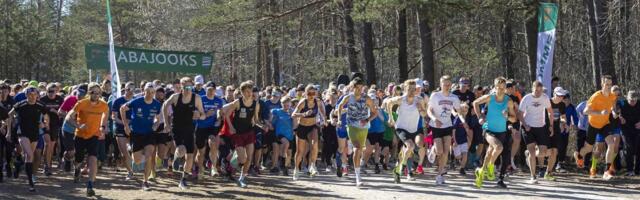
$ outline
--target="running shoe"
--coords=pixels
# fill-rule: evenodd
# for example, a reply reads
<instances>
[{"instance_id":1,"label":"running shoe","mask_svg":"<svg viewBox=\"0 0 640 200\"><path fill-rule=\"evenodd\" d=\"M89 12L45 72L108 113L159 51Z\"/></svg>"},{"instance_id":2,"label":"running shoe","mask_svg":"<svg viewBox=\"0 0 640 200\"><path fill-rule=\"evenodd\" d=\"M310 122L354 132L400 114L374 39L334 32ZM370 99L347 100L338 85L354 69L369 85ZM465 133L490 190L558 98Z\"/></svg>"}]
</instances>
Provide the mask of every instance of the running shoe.
<instances>
[{"instance_id":1,"label":"running shoe","mask_svg":"<svg viewBox=\"0 0 640 200\"><path fill-rule=\"evenodd\" d=\"M497 182L497 186L500 188L507 188L507 186L502 179Z\"/></svg>"},{"instance_id":2,"label":"running shoe","mask_svg":"<svg viewBox=\"0 0 640 200\"><path fill-rule=\"evenodd\" d=\"M282 168L283 177L284 176L286 176L284 177L289 176L288 169L286 166Z\"/></svg>"},{"instance_id":3,"label":"running shoe","mask_svg":"<svg viewBox=\"0 0 640 200\"><path fill-rule=\"evenodd\" d=\"M604 172L603 177L604 180L611 180L614 176L614 172L610 170L608 170Z\"/></svg>"},{"instance_id":4,"label":"running shoe","mask_svg":"<svg viewBox=\"0 0 640 200\"><path fill-rule=\"evenodd\" d=\"M557 179L552 175L550 174L552 173L546 173L544 177L545 180L550 181L554 181Z\"/></svg>"},{"instance_id":5,"label":"running shoe","mask_svg":"<svg viewBox=\"0 0 640 200\"><path fill-rule=\"evenodd\" d=\"M149 177L149 181L155 181L155 179L157 175L155 171L156 170L152 170L150 173Z\"/></svg>"},{"instance_id":6,"label":"running shoe","mask_svg":"<svg viewBox=\"0 0 640 200\"><path fill-rule=\"evenodd\" d=\"M95 191L91 188L87 188L87 189L86 193L88 197L96 196L95 195Z\"/></svg>"},{"instance_id":7,"label":"running shoe","mask_svg":"<svg viewBox=\"0 0 640 200\"><path fill-rule=\"evenodd\" d=\"M173 164L172 165L174 166L172 166L174 170L178 170L180 167L183 162L184 164L184 160L183 159L185 158L177 158L173 160Z\"/></svg>"},{"instance_id":8,"label":"running shoe","mask_svg":"<svg viewBox=\"0 0 640 200\"><path fill-rule=\"evenodd\" d=\"M575 151L574 156L576 163L577 168L582 169L584 168L584 160L583 158L579 158L579 154L580 153L576 152Z\"/></svg>"},{"instance_id":9,"label":"running shoe","mask_svg":"<svg viewBox=\"0 0 640 200\"><path fill-rule=\"evenodd\" d=\"M214 177L219 175L219 173L217 171L216 167L212 167L211 170L211 176Z\"/></svg>"},{"instance_id":10,"label":"running shoe","mask_svg":"<svg viewBox=\"0 0 640 200\"><path fill-rule=\"evenodd\" d=\"M416 169L416 173L419 174L424 174L423 166L422 165L418 165L418 167Z\"/></svg>"},{"instance_id":11,"label":"running shoe","mask_svg":"<svg viewBox=\"0 0 640 200\"><path fill-rule=\"evenodd\" d=\"M150 189L149 183L147 182L143 182L142 185L142 190L145 191L149 191Z\"/></svg>"},{"instance_id":12,"label":"running shoe","mask_svg":"<svg viewBox=\"0 0 640 200\"><path fill-rule=\"evenodd\" d=\"M436 183L437 185L441 185L445 184L445 180L444 177L445 176L439 175L437 176L436 177Z\"/></svg>"},{"instance_id":13,"label":"running shoe","mask_svg":"<svg viewBox=\"0 0 640 200\"><path fill-rule=\"evenodd\" d=\"M559 162L556 166L555 170L560 173L564 173L566 172L566 168L565 170L564 168Z\"/></svg>"},{"instance_id":14,"label":"running shoe","mask_svg":"<svg viewBox=\"0 0 640 200\"><path fill-rule=\"evenodd\" d=\"M247 184L245 182L244 177L239 177L237 181L237 185L242 188L246 188L247 186Z\"/></svg>"},{"instance_id":15,"label":"running shoe","mask_svg":"<svg viewBox=\"0 0 640 200\"><path fill-rule=\"evenodd\" d=\"M356 176L356 187L360 187L363 183L362 184L361 177L360 176Z\"/></svg>"},{"instance_id":16,"label":"running shoe","mask_svg":"<svg viewBox=\"0 0 640 200\"><path fill-rule=\"evenodd\" d=\"M379 165L376 164L374 169L375 173L376 174L380 174L381 172Z\"/></svg>"},{"instance_id":17,"label":"running shoe","mask_svg":"<svg viewBox=\"0 0 640 200\"><path fill-rule=\"evenodd\" d=\"M179 188L183 190L187 190L188 188L188 186L185 179L182 179L179 184Z\"/></svg>"},{"instance_id":18,"label":"running shoe","mask_svg":"<svg viewBox=\"0 0 640 200\"><path fill-rule=\"evenodd\" d=\"M538 182L536 178L535 177L531 177L529 181L527 182L530 184L538 184Z\"/></svg>"},{"instance_id":19,"label":"running shoe","mask_svg":"<svg viewBox=\"0 0 640 200\"><path fill-rule=\"evenodd\" d=\"M310 177L314 177L319 174L318 173L318 172L315 166L314 167L313 165L309 167L309 173Z\"/></svg>"},{"instance_id":20,"label":"running shoe","mask_svg":"<svg viewBox=\"0 0 640 200\"><path fill-rule=\"evenodd\" d=\"M597 176L597 169L595 168L591 168L590 171L590 178L596 178Z\"/></svg>"},{"instance_id":21,"label":"running shoe","mask_svg":"<svg viewBox=\"0 0 640 200\"><path fill-rule=\"evenodd\" d=\"M415 181L415 179L410 172L409 174L407 174L406 180L409 181Z\"/></svg>"},{"instance_id":22,"label":"running shoe","mask_svg":"<svg viewBox=\"0 0 640 200\"><path fill-rule=\"evenodd\" d=\"M397 169L394 169L392 173L393 173L394 179L394 183L399 184L401 182L400 173L399 174Z\"/></svg>"},{"instance_id":23,"label":"running shoe","mask_svg":"<svg viewBox=\"0 0 640 200\"><path fill-rule=\"evenodd\" d=\"M299 173L297 169L294 169L293 174L293 180L296 181L298 180Z\"/></svg>"},{"instance_id":24,"label":"running shoe","mask_svg":"<svg viewBox=\"0 0 640 200\"><path fill-rule=\"evenodd\" d=\"M489 164L487 168L486 174L487 180L492 181L494 181L496 178L495 173L494 169L495 171L495 165L493 164Z\"/></svg>"},{"instance_id":25,"label":"running shoe","mask_svg":"<svg viewBox=\"0 0 640 200\"><path fill-rule=\"evenodd\" d=\"M326 167L325 170L326 173L331 173L332 171L332 169L330 167Z\"/></svg>"},{"instance_id":26,"label":"running shoe","mask_svg":"<svg viewBox=\"0 0 640 200\"><path fill-rule=\"evenodd\" d=\"M51 170L49 167L45 167L44 170L45 177L46 175L47 177L52 175Z\"/></svg>"},{"instance_id":27,"label":"running shoe","mask_svg":"<svg viewBox=\"0 0 640 200\"><path fill-rule=\"evenodd\" d=\"M274 167L272 168L271 168L269 172L273 174L276 174L280 172L278 171L280 171L278 167Z\"/></svg>"},{"instance_id":28,"label":"running shoe","mask_svg":"<svg viewBox=\"0 0 640 200\"><path fill-rule=\"evenodd\" d=\"M127 176L126 176L125 180L129 181L129 180L133 179L134 174L132 173L134 172L128 172Z\"/></svg>"},{"instance_id":29,"label":"running shoe","mask_svg":"<svg viewBox=\"0 0 640 200\"><path fill-rule=\"evenodd\" d=\"M519 170L518 169L518 168L515 164L513 158L511 161L511 165L510 165L512 170L515 171Z\"/></svg>"},{"instance_id":30,"label":"running shoe","mask_svg":"<svg viewBox=\"0 0 640 200\"><path fill-rule=\"evenodd\" d=\"M475 185L477 188L481 188L483 184L484 172L485 171L480 168L476 168L475 173L476 178L475 179Z\"/></svg>"},{"instance_id":31,"label":"running shoe","mask_svg":"<svg viewBox=\"0 0 640 200\"><path fill-rule=\"evenodd\" d=\"M465 171L464 167L461 167L459 171L459 174L463 176L465 176L466 175L466 171Z\"/></svg>"},{"instance_id":32,"label":"running shoe","mask_svg":"<svg viewBox=\"0 0 640 200\"><path fill-rule=\"evenodd\" d=\"M635 173L631 171L630 171L626 173L625 176L630 176L628 177L635 176Z\"/></svg>"}]
</instances>

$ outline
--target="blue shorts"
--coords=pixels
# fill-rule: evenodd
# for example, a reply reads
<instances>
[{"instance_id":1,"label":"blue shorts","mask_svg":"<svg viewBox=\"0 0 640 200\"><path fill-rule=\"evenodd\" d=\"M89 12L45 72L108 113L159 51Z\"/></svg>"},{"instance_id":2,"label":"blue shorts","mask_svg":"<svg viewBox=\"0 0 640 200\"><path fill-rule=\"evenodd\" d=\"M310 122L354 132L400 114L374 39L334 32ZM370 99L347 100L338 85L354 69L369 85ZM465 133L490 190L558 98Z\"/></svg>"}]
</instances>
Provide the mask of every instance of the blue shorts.
<instances>
[{"instance_id":1,"label":"blue shorts","mask_svg":"<svg viewBox=\"0 0 640 200\"><path fill-rule=\"evenodd\" d=\"M601 134L597 134L596 138L596 142L605 142L605 138L607 137L603 137ZM621 133L621 129L614 129L613 131L612 129L611 135L618 135L618 137Z\"/></svg>"},{"instance_id":2,"label":"blue shorts","mask_svg":"<svg viewBox=\"0 0 640 200\"><path fill-rule=\"evenodd\" d=\"M339 129L341 128L337 129L336 134L337 132L337 137L340 139L346 139L348 137L348 133L347 133L346 129Z\"/></svg>"},{"instance_id":3,"label":"blue shorts","mask_svg":"<svg viewBox=\"0 0 640 200\"><path fill-rule=\"evenodd\" d=\"M38 137L38 141L36 147L36 149L44 149L44 134L40 134Z\"/></svg>"}]
</instances>

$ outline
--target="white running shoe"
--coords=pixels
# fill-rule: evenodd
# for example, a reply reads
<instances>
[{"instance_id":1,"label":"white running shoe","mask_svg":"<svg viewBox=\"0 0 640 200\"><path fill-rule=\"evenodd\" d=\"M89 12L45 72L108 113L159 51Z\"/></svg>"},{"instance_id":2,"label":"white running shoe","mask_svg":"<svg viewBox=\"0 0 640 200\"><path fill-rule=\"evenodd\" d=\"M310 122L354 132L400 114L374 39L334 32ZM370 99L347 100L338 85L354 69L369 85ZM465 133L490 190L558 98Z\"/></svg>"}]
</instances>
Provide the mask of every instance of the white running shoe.
<instances>
[{"instance_id":1,"label":"white running shoe","mask_svg":"<svg viewBox=\"0 0 640 200\"><path fill-rule=\"evenodd\" d=\"M538 183L537 179L532 177L533 178L529 178L531 179L527 182L530 184L538 184Z\"/></svg>"},{"instance_id":2,"label":"white running shoe","mask_svg":"<svg viewBox=\"0 0 640 200\"><path fill-rule=\"evenodd\" d=\"M299 173L297 169L294 169L293 174L293 180L296 181L298 180Z\"/></svg>"},{"instance_id":3,"label":"white running shoe","mask_svg":"<svg viewBox=\"0 0 640 200\"><path fill-rule=\"evenodd\" d=\"M441 185L445 184L445 181L443 176L442 175L438 175L436 178L436 183L437 185Z\"/></svg>"},{"instance_id":4,"label":"white running shoe","mask_svg":"<svg viewBox=\"0 0 640 200\"><path fill-rule=\"evenodd\" d=\"M211 175L212 177L217 176L220 174L218 173L216 168L214 167L212 167L211 171Z\"/></svg>"}]
</instances>

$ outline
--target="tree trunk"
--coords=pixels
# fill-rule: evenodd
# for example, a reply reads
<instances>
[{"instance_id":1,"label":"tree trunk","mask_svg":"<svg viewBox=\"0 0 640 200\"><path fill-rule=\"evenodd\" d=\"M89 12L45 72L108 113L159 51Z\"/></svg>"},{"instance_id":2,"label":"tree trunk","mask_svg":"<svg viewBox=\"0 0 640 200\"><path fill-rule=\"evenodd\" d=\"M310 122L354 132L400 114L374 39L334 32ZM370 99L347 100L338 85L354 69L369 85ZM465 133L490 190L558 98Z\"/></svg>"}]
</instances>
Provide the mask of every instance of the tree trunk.
<instances>
[{"instance_id":1,"label":"tree trunk","mask_svg":"<svg viewBox=\"0 0 640 200\"><path fill-rule=\"evenodd\" d=\"M429 21L426 15L426 12L423 8L418 14L418 21L419 31L421 43L421 57L422 55L421 67L422 79L427 80L430 84L434 84L435 76L435 64L433 48L433 39L432 30L429 24Z\"/></svg>"},{"instance_id":2,"label":"tree trunk","mask_svg":"<svg viewBox=\"0 0 640 200\"><path fill-rule=\"evenodd\" d=\"M352 0L343 0L343 10L346 39L347 48L348 54L347 53L350 72L354 73L359 72L357 53L355 48L354 23L351 14L353 6Z\"/></svg>"},{"instance_id":3,"label":"tree trunk","mask_svg":"<svg viewBox=\"0 0 640 200\"><path fill-rule=\"evenodd\" d=\"M373 53L374 43L373 39L374 35L372 24L371 22L363 22L362 42L363 46L362 51L363 49L363 57L365 61L366 76L367 78L366 82L369 85L377 83L375 63L375 58Z\"/></svg>"},{"instance_id":4,"label":"tree trunk","mask_svg":"<svg viewBox=\"0 0 640 200\"><path fill-rule=\"evenodd\" d=\"M261 76L262 67L264 63L264 50L262 38L262 30L258 28L257 32L256 41L257 48L256 49L256 64L254 72L254 79L256 84L258 84L262 83L262 74Z\"/></svg>"},{"instance_id":5,"label":"tree trunk","mask_svg":"<svg viewBox=\"0 0 640 200\"><path fill-rule=\"evenodd\" d=\"M536 4L536 9L535 14L530 18L526 20L525 25L526 30L527 50L528 62L530 82L536 80L537 48L538 22L537 17L538 19L537 8L538 4Z\"/></svg>"},{"instance_id":6,"label":"tree trunk","mask_svg":"<svg viewBox=\"0 0 640 200\"><path fill-rule=\"evenodd\" d=\"M608 16L608 9L607 0L594 0L594 8L596 16L597 44L597 52L599 56L599 64L601 68L601 73L604 75L611 75L613 78L614 85L617 81L615 70L615 64L613 58L613 51L610 30Z\"/></svg>"},{"instance_id":7,"label":"tree trunk","mask_svg":"<svg viewBox=\"0 0 640 200\"><path fill-rule=\"evenodd\" d=\"M507 10L504 16L504 23L502 29L502 48L501 63L505 71L505 77L510 78L515 78L513 66L514 55L513 54L513 37L511 21L511 11Z\"/></svg>"},{"instance_id":8,"label":"tree trunk","mask_svg":"<svg viewBox=\"0 0 640 200\"><path fill-rule=\"evenodd\" d=\"M631 71L630 69L631 63L630 49L632 48L629 41L628 43L628 38L630 34L631 21L630 14L630 10L633 5L631 0L622 0L620 8L622 25L622 31L620 31L620 40L621 47L620 45L621 63L621 71L619 79L624 84L628 83L630 77Z\"/></svg>"},{"instance_id":9,"label":"tree trunk","mask_svg":"<svg viewBox=\"0 0 640 200\"><path fill-rule=\"evenodd\" d=\"M271 52L272 52L270 44L267 39L264 45L265 53L264 55L266 56L265 59L266 62L263 69L263 83L261 83L260 87L271 85L271 79L272 73L271 66L272 62L272 57ZM264 37L266 38L270 37L268 36Z\"/></svg>"},{"instance_id":10,"label":"tree trunk","mask_svg":"<svg viewBox=\"0 0 640 200\"><path fill-rule=\"evenodd\" d=\"M408 79L408 75L407 52L407 28L406 9L396 10L397 14L397 29L398 37L397 35L398 49L399 81L399 83L403 82Z\"/></svg>"},{"instance_id":11,"label":"tree trunk","mask_svg":"<svg viewBox=\"0 0 640 200\"><path fill-rule=\"evenodd\" d=\"M599 86L600 82L601 67L600 66L599 54L597 52L598 43L597 36L597 26L593 0L582 0L585 7L588 20L589 27L588 31L590 36L591 51L592 71L592 81L593 86L597 88Z\"/></svg>"},{"instance_id":12,"label":"tree trunk","mask_svg":"<svg viewBox=\"0 0 640 200\"><path fill-rule=\"evenodd\" d=\"M279 49L277 48L273 48L272 54L273 72L272 77L273 81L273 85L274 84L278 86L281 85L280 75L280 71L281 65L280 67Z\"/></svg>"}]
</instances>

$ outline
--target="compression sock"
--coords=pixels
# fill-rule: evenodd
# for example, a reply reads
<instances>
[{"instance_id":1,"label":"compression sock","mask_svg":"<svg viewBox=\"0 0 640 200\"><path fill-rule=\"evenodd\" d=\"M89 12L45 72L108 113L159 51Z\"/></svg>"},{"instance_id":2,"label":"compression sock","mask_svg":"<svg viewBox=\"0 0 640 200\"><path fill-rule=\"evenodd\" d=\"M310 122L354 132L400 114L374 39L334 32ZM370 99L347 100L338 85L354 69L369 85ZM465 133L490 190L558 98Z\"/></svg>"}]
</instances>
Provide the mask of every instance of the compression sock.
<instances>
[{"instance_id":1,"label":"compression sock","mask_svg":"<svg viewBox=\"0 0 640 200\"><path fill-rule=\"evenodd\" d=\"M595 169L597 168L598 160L597 158L592 158L591 161L591 169Z\"/></svg>"},{"instance_id":2,"label":"compression sock","mask_svg":"<svg viewBox=\"0 0 640 200\"><path fill-rule=\"evenodd\" d=\"M31 162L27 162L25 166L25 170L27 175L28 181L30 186L33 187L34 185L33 178L32 180L33 172L33 164Z\"/></svg>"}]
</instances>

